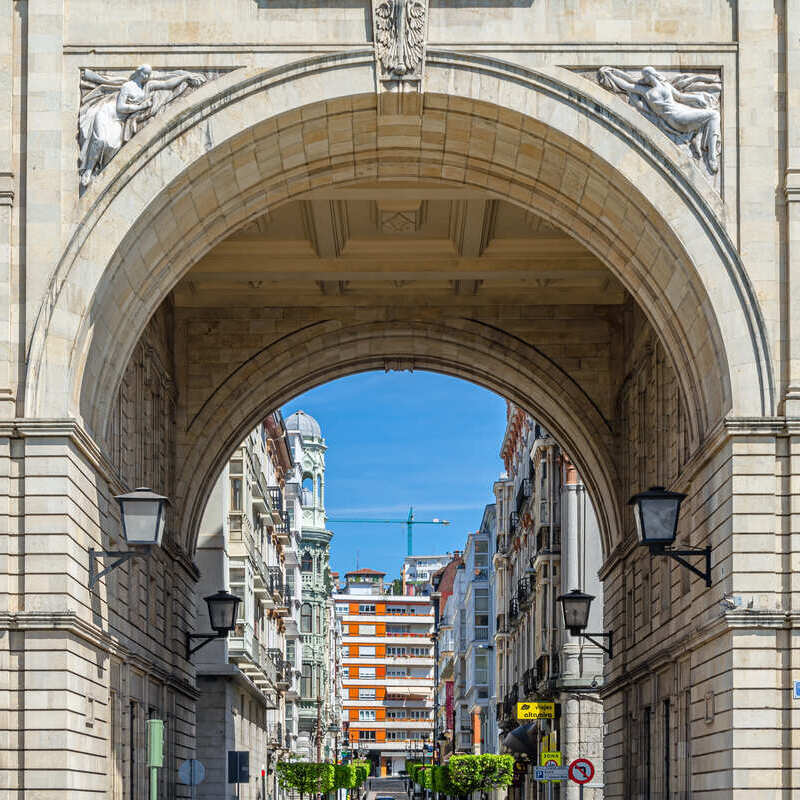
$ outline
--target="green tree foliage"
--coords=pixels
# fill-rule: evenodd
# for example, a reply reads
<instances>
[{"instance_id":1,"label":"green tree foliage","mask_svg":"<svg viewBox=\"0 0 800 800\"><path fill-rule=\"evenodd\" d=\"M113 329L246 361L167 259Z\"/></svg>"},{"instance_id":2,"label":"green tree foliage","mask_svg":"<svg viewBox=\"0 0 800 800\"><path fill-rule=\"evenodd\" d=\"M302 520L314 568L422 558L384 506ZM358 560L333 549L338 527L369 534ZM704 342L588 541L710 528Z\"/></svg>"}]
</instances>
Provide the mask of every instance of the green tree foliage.
<instances>
[{"instance_id":1,"label":"green tree foliage","mask_svg":"<svg viewBox=\"0 0 800 800\"><path fill-rule=\"evenodd\" d=\"M300 792L301 796L308 793L326 793L335 788L335 768L333 764L325 763L293 762L278 762L276 768L279 784L283 789L294 789Z\"/></svg>"},{"instance_id":2,"label":"green tree foliage","mask_svg":"<svg viewBox=\"0 0 800 800\"><path fill-rule=\"evenodd\" d=\"M452 756L448 762L450 780L457 793L465 795L478 791L484 794L493 789L509 786L513 780L514 758L510 755L484 754L480 755L464 755Z\"/></svg>"}]
</instances>

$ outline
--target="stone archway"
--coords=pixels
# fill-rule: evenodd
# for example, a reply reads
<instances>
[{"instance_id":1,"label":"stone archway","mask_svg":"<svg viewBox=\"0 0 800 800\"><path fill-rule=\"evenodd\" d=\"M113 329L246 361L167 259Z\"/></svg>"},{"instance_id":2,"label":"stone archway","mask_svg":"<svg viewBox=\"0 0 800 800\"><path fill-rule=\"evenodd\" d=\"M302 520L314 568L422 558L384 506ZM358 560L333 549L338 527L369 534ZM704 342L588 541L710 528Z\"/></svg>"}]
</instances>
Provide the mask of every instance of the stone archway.
<instances>
[{"instance_id":1,"label":"stone archway","mask_svg":"<svg viewBox=\"0 0 800 800\"><path fill-rule=\"evenodd\" d=\"M388 117L378 113L370 59L360 54L324 58L272 72L238 71L196 93L113 162L106 179L83 199L87 211L54 275L49 301L40 311L31 346L26 408L33 416L77 415L95 436L101 436L108 417L108 403L139 332L167 292L196 259L233 230L271 207L325 185L343 185L362 178L431 178L476 187L526 207L564 229L603 259L644 309L670 354L687 398L694 442L727 413L769 413L773 403L773 386L763 323L749 282L720 221L718 202L666 139L660 139L618 101L565 71L526 71L470 57L432 53L421 114ZM635 187L647 185L647 198ZM76 342L65 353L64 340Z\"/></svg>"},{"instance_id":2,"label":"stone archway","mask_svg":"<svg viewBox=\"0 0 800 800\"><path fill-rule=\"evenodd\" d=\"M750 282L724 229L724 209L678 151L617 100L564 70L526 70L493 60L430 52L425 94L410 114L384 114L374 93L372 52L324 57L272 71L240 70L198 91L129 144L80 203L85 213L56 269L47 302L40 309L31 344L25 401L30 418L73 419L89 433L78 437L104 479L116 479L102 453L122 372L148 320L203 255L248 223L287 204L372 181L425 183L477 192L529 212L568 234L601 262L645 316L674 373L685 415L688 450L699 455L678 477L686 485L697 479L687 536L726 544L732 522L708 522L717 511L713 481L729 481L730 445L710 438L729 414L758 417L774 413L773 381L763 321ZM178 494L181 506L183 584L190 584L193 516L220 461L264 407L338 374L407 363L468 378L516 399L552 427L578 463L601 510L607 561L603 568L610 624L626 629L635 573L625 562L631 551L621 519L621 497L629 483L620 479L612 443L614 398L576 377L578 367L565 368L530 341L516 342L509 331L456 315L434 322L415 312L387 317L384 306L378 319L355 320L329 314L283 332L285 345L303 352L302 368L280 374L281 345L271 341L237 351L223 381L204 386L182 381L181 438L178 444ZM624 736L625 695L632 673L649 674L677 641L690 658L704 660L722 634L699 631L691 642L682 634L697 618L685 604L646 653L631 632L624 663L617 661L608 675L614 737ZM174 656L160 652L157 657L174 668ZM104 526L97 522L90 535L102 539ZM715 601L706 596L701 611L707 615ZM96 516L108 515L101 498Z\"/></svg>"}]
</instances>

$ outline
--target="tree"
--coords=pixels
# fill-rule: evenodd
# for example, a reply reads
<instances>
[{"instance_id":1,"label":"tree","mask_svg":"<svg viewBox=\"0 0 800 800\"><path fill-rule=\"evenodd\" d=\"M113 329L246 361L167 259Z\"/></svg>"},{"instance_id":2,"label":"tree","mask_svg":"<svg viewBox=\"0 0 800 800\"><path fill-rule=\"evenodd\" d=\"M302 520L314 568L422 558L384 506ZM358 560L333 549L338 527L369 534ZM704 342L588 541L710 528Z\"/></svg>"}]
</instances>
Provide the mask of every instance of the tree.
<instances>
[{"instance_id":1,"label":"tree","mask_svg":"<svg viewBox=\"0 0 800 800\"><path fill-rule=\"evenodd\" d=\"M509 786L513 780L514 758L510 755L483 754L481 755L466 755L452 756L448 763L450 781L456 789L457 793L466 795L479 790L483 799L491 789Z\"/></svg>"},{"instance_id":2,"label":"tree","mask_svg":"<svg viewBox=\"0 0 800 800\"><path fill-rule=\"evenodd\" d=\"M335 769L333 764L325 763L293 762L278 762L275 767L280 786L285 789L294 789L299 791L302 800L304 794L317 792L325 794L335 787Z\"/></svg>"}]
</instances>

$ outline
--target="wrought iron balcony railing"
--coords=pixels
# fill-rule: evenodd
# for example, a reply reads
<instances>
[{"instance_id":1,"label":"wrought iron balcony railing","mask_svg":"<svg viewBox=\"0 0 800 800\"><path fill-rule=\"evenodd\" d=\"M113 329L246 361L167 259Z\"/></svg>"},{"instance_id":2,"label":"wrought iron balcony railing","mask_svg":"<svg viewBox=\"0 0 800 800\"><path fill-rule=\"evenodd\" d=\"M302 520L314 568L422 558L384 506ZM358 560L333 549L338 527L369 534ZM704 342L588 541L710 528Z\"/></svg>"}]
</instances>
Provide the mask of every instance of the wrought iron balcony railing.
<instances>
[{"instance_id":1,"label":"wrought iron balcony railing","mask_svg":"<svg viewBox=\"0 0 800 800\"><path fill-rule=\"evenodd\" d=\"M268 490L270 502L272 509L283 513L283 492L279 486L269 486Z\"/></svg>"},{"instance_id":2,"label":"wrought iron balcony railing","mask_svg":"<svg viewBox=\"0 0 800 800\"><path fill-rule=\"evenodd\" d=\"M516 497L516 511L520 512L528 499L532 494L532 483L530 479L525 479L521 481Z\"/></svg>"}]
</instances>

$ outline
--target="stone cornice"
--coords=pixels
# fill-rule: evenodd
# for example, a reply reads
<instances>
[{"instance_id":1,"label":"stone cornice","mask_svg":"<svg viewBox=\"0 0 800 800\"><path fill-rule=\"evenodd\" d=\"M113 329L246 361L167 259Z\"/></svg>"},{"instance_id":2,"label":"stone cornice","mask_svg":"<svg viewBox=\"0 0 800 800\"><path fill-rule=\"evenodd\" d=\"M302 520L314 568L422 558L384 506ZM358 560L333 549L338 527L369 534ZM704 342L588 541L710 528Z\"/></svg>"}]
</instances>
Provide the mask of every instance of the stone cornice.
<instances>
[{"instance_id":1,"label":"stone cornice","mask_svg":"<svg viewBox=\"0 0 800 800\"><path fill-rule=\"evenodd\" d=\"M775 610L745 609L732 609L719 614L717 618L712 618L691 628L686 628L684 634L671 639L666 643L629 667L624 668L604 684L600 692L603 697L617 692L622 688L647 675L652 675L667 665L681 660L710 642L734 630L762 630L795 629L800 628L800 611L790 612Z\"/></svg>"},{"instance_id":2,"label":"stone cornice","mask_svg":"<svg viewBox=\"0 0 800 800\"><path fill-rule=\"evenodd\" d=\"M72 442L86 459L88 463L108 485L111 493L122 493L132 488L123 483L118 473L100 445L76 419L37 419L19 418L8 420L0 420L0 437L28 439L62 437ZM174 536L164 539L162 547L166 554L196 582L199 578L199 571L185 550L174 541Z\"/></svg>"},{"instance_id":3,"label":"stone cornice","mask_svg":"<svg viewBox=\"0 0 800 800\"><path fill-rule=\"evenodd\" d=\"M700 446L688 460L675 482L668 488L690 494L691 485L696 479L697 475L723 446L735 436L762 436L771 438L800 435L800 417L777 417L727 417L711 429ZM598 571L599 579L604 580L620 560L628 557L639 545L634 535L630 534L611 551Z\"/></svg>"},{"instance_id":4,"label":"stone cornice","mask_svg":"<svg viewBox=\"0 0 800 800\"><path fill-rule=\"evenodd\" d=\"M74 611L48 612L24 611L20 612L0 612L0 630L21 631L45 631L62 632L75 636L91 646L119 659L170 686L193 700L199 699L200 695L196 688L183 676L166 670L153 663L149 658L130 649L118 641L107 632L81 619Z\"/></svg>"},{"instance_id":5,"label":"stone cornice","mask_svg":"<svg viewBox=\"0 0 800 800\"><path fill-rule=\"evenodd\" d=\"M0 207L5 206L10 207L14 205L15 189L15 185L14 174L11 172L0 172Z\"/></svg>"},{"instance_id":6,"label":"stone cornice","mask_svg":"<svg viewBox=\"0 0 800 800\"><path fill-rule=\"evenodd\" d=\"M8 420L0 420L0 437L16 438L63 437L73 442L87 459L89 463L108 483L111 490L120 492L128 490L122 483L116 471L100 445L77 420L67 418L35 419L20 418Z\"/></svg>"}]
</instances>

